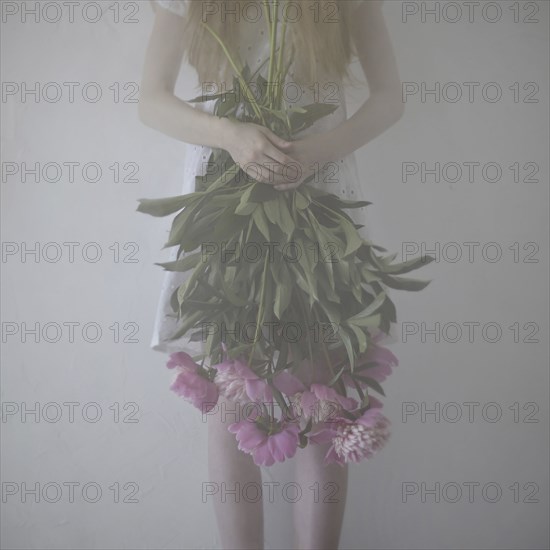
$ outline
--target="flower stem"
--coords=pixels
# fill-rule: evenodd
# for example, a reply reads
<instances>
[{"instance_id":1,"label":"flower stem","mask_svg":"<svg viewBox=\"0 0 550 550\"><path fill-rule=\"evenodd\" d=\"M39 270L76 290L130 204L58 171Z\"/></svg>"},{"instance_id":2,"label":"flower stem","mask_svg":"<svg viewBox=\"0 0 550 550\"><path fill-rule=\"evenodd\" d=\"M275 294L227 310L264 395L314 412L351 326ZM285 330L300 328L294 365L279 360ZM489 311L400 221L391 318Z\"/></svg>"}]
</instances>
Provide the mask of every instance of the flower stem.
<instances>
[{"instance_id":1,"label":"flower stem","mask_svg":"<svg viewBox=\"0 0 550 550\"><path fill-rule=\"evenodd\" d=\"M268 0L262 0L265 8L266 16L266 21L268 32L269 33L271 33L271 14L269 5Z\"/></svg>"},{"instance_id":2,"label":"flower stem","mask_svg":"<svg viewBox=\"0 0 550 550\"><path fill-rule=\"evenodd\" d=\"M287 21L286 17L283 17L282 29L281 34L281 45L280 45L276 71L277 73L277 81L278 83L276 95L276 104L278 109L282 108L281 107L281 94L283 86L284 75L282 73L282 63L283 55L285 44ZM285 7L287 1L285 0ZM284 8L283 11L284 14Z\"/></svg>"},{"instance_id":3,"label":"flower stem","mask_svg":"<svg viewBox=\"0 0 550 550\"><path fill-rule=\"evenodd\" d=\"M309 315L306 307L300 294L299 292L298 295L298 303L306 320L306 322L309 322ZM312 363L313 363L313 353L310 339L308 338L305 340L307 341L309 358Z\"/></svg>"},{"instance_id":4,"label":"flower stem","mask_svg":"<svg viewBox=\"0 0 550 550\"><path fill-rule=\"evenodd\" d=\"M270 50L269 61L268 76L267 89L266 100L268 105L270 104L271 90L271 86L270 79L272 63L272 54L271 50L272 46L272 24L271 26L272 18L271 9L269 5L269 0L263 0L263 4L264 6L266 23L269 37L270 37Z\"/></svg>"},{"instance_id":5,"label":"flower stem","mask_svg":"<svg viewBox=\"0 0 550 550\"><path fill-rule=\"evenodd\" d=\"M242 68L239 68L233 59L224 43L216 32L207 24L201 21L201 24L211 33L222 49L236 74L238 79L248 98L256 114L262 121L265 126L265 120L253 94L252 93L242 74Z\"/></svg>"},{"instance_id":6,"label":"flower stem","mask_svg":"<svg viewBox=\"0 0 550 550\"><path fill-rule=\"evenodd\" d=\"M258 338L262 319L265 308L264 302L266 285L267 265L269 256L270 256L268 251L265 258L263 271L262 276L262 287L260 297L260 302L258 308L258 314L256 324L256 329L254 337L252 349L249 357L248 366L249 367L251 366L252 360L253 355Z\"/></svg>"},{"instance_id":7,"label":"flower stem","mask_svg":"<svg viewBox=\"0 0 550 550\"><path fill-rule=\"evenodd\" d=\"M321 342L321 347L328 365L330 371L333 378L335 375L335 373L332 366L330 358L327 351L327 347L324 342ZM313 310L315 317L317 323L319 323L319 317L314 307Z\"/></svg>"},{"instance_id":8,"label":"flower stem","mask_svg":"<svg viewBox=\"0 0 550 550\"><path fill-rule=\"evenodd\" d=\"M269 102L270 107L273 108L273 103L274 93L273 89L274 81L275 54L277 37L278 11L279 0L273 0L273 10L271 19L270 38L270 51L269 74L268 80Z\"/></svg>"}]
</instances>

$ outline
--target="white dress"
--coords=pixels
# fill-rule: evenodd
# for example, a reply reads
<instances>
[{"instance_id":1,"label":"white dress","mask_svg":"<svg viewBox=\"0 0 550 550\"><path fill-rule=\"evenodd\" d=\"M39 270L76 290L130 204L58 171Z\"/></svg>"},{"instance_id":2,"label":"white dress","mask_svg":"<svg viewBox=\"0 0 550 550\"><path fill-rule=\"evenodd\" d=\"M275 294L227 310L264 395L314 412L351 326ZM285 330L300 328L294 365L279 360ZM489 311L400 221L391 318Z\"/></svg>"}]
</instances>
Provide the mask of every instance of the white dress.
<instances>
[{"instance_id":1,"label":"white dress","mask_svg":"<svg viewBox=\"0 0 550 550\"><path fill-rule=\"evenodd\" d=\"M200 354L204 348L202 342L190 341L187 335L171 342L168 338L176 331L177 317L170 304L172 294L191 274L191 270L184 273L176 272L165 272L150 346L153 350L168 353L184 351L193 356ZM318 182L310 184L335 194L347 200L364 200L355 155L351 154L337 163L329 165L326 170L321 170ZM239 54L242 60L247 62L253 72L269 56L269 43L265 24L261 21L244 25L245 30L240 37ZM203 173L201 169L210 156L211 151L209 147L186 144L186 152L182 194L195 192L195 176ZM347 119L346 102L342 85L334 86L334 78L326 78L325 82L330 83L329 91L340 105L332 114L321 119L297 136L303 137L309 133L322 132L334 127ZM162 7L184 18L190 0L155 0ZM315 91L302 86L302 95L292 104L298 106L308 105L316 101ZM345 210L355 222L366 226L366 208ZM212 113L214 100L193 105L197 108ZM176 260L178 246L171 248L170 261ZM356 8L366 0L351 0ZM259 73L266 77L267 63ZM319 89L323 90L323 78L319 78ZM366 239L365 228L361 228L361 233ZM293 73L291 66L289 78L291 82Z\"/></svg>"}]
</instances>

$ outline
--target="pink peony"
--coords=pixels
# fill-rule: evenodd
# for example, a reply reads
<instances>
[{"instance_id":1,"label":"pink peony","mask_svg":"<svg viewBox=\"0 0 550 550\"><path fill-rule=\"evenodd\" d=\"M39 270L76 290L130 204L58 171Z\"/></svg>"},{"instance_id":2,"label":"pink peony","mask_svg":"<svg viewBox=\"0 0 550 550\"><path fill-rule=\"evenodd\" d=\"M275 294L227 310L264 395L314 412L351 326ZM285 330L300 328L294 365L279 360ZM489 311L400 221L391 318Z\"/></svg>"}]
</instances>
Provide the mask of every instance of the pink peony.
<instances>
[{"instance_id":1,"label":"pink peony","mask_svg":"<svg viewBox=\"0 0 550 550\"><path fill-rule=\"evenodd\" d=\"M251 370L244 362L239 359L227 359L222 362L213 366L217 371L215 379L216 383L220 382L220 391L229 398L235 398L240 401L255 401L262 400L266 391L267 386L267 382Z\"/></svg>"},{"instance_id":2,"label":"pink peony","mask_svg":"<svg viewBox=\"0 0 550 550\"><path fill-rule=\"evenodd\" d=\"M234 366L234 361L225 361L214 366L217 370L214 380L219 389L220 394L224 396L230 401L244 403L250 400L247 393L246 381Z\"/></svg>"},{"instance_id":3,"label":"pink peony","mask_svg":"<svg viewBox=\"0 0 550 550\"><path fill-rule=\"evenodd\" d=\"M384 446L390 436L389 427L391 423L381 412L379 407L371 407L361 417L354 421L343 418L329 424L309 436L309 441L318 444L330 442L331 444L324 461L325 465L332 463L343 465L349 462L357 462L370 457Z\"/></svg>"},{"instance_id":4,"label":"pink peony","mask_svg":"<svg viewBox=\"0 0 550 550\"><path fill-rule=\"evenodd\" d=\"M310 389L296 394L292 400L296 414L307 420L313 416L313 420L317 422L330 422L335 418L339 417L343 409L350 411L358 407L358 403L355 399L343 396L334 389L325 385L315 383L310 385Z\"/></svg>"},{"instance_id":5,"label":"pink peony","mask_svg":"<svg viewBox=\"0 0 550 550\"><path fill-rule=\"evenodd\" d=\"M359 357L358 366L364 365L368 363L374 363L377 365L369 367L357 372L359 374L373 379L379 382L383 382L392 372L393 367L398 365L398 359L389 349L376 344L372 344L367 348L366 353ZM351 387L355 387L351 378L348 374L344 374L342 377L347 386ZM366 386L364 382L358 381L362 388ZM380 339L380 336L374 340Z\"/></svg>"},{"instance_id":6,"label":"pink peony","mask_svg":"<svg viewBox=\"0 0 550 550\"><path fill-rule=\"evenodd\" d=\"M231 360L227 359L222 362L212 367L217 369L215 380L219 387L220 393L229 399L237 402L258 401L265 401L270 402L274 399L272 390L269 386L266 379L261 378L240 359ZM273 381L273 385L284 394L291 395L304 389L303 384L293 375L287 371L282 371L274 376Z\"/></svg>"},{"instance_id":7,"label":"pink peony","mask_svg":"<svg viewBox=\"0 0 550 550\"><path fill-rule=\"evenodd\" d=\"M261 423L262 418L256 418L257 413L250 415L249 419L228 425L228 431L236 434L239 450L252 455L255 465L270 466L277 462L282 462L287 458L293 457L297 451L299 440L299 427L295 424L274 420L270 430ZM252 416L256 419L251 421Z\"/></svg>"},{"instance_id":8,"label":"pink peony","mask_svg":"<svg viewBox=\"0 0 550 550\"><path fill-rule=\"evenodd\" d=\"M282 370L273 377L273 384L280 392L289 397L301 391L305 390L305 385L295 376L286 370Z\"/></svg>"},{"instance_id":9,"label":"pink peony","mask_svg":"<svg viewBox=\"0 0 550 550\"><path fill-rule=\"evenodd\" d=\"M218 400L218 387L212 382L207 377L206 371L193 361L190 355L184 352L178 352L171 354L166 366L171 369L176 369L178 373L170 388L178 395L182 397L203 412L208 412L213 409Z\"/></svg>"}]
</instances>

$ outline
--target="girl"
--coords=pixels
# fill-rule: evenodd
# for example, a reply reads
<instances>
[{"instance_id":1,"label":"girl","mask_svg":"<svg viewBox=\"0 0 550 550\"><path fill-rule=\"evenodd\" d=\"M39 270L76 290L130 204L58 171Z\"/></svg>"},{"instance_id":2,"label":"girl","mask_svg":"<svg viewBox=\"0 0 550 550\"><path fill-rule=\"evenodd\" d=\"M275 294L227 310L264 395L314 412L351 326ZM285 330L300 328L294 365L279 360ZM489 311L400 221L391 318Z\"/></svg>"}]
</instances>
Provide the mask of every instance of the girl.
<instances>
[{"instance_id":1,"label":"girl","mask_svg":"<svg viewBox=\"0 0 550 550\"><path fill-rule=\"evenodd\" d=\"M235 56L267 78L267 64L261 66L270 50L263 0L156 0L153 4L156 16L146 55L140 96L139 113L143 123L187 144L183 194L194 192L194 177L200 175L213 147L226 150L238 165L258 167L250 175L282 192L297 188L314 171L319 172L313 184L350 200L360 200L362 192L354 152L397 122L402 115L401 84L390 40L382 12L382 0L300 0L285 14L281 0L279 17L288 16L288 40L295 47L284 98L291 107L321 102L334 103L338 108L290 141L285 141L266 128L255 124L237 122L211 115L214 101L190 105L173 94L184 57L196 71L206 93L231 88L231 71L222 50L200 23L204 21L218 32ZM296 453L296 480L303 489L301 498L295 505L296 549L336 549L339 541L346 497L348 470L338 465L323 466L327 445L310 445ZM235 438L217 414L208 417L209 431L209 481L233 487L252 483L261 488L261 472L250 456L238 450ZM261 505L240 499L239 503L214 503L222 545L228 549L263 549L263 510ZM201 344L184 338L169 342L176 321L170 306L170 295L190 275L170 271L165 276L152 344L153 349L164 352L185 351L193 355L203 350ZM351 82L349 64L356 55L368 81L369 97L348 120L343 85ZM328 381L328 366L316 364L315 369L304 363L298 375L307 384ZM319 498L315 503L310 487L315 482L321 488L338 488L332 499ZM234 410L234 404L220 397L220 409ZM358 224L361 209L350 211ZM299 167L297 172L286 170L288 166Z\"/></svg>"}]
</instances>

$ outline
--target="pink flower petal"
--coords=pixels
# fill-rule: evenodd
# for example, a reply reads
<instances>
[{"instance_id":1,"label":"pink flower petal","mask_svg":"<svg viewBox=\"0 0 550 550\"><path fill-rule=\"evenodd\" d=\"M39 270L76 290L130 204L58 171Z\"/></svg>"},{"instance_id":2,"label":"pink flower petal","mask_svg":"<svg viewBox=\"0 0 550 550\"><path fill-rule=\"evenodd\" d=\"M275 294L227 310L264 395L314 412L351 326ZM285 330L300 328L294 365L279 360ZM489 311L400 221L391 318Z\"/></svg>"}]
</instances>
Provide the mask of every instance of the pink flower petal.
<instances>
[{"instance_id":1,"label":"pink flower petal","mask_svg":"<svg viewBox=\"0 0 550 550\"><path fill-rule=\"evenodd\" d=\"M190 355L184 352L176 352L171 354L168 361L166 365L170 370L177 367L188 369L195 372L198 366L192 359Z\"/></svg>"},{"instance_id":2,"label":"pink flower petal","mask_svg":"<svg viewBox=\"0 0 550 550\"><path fill-rule=\"evenodd\" d=\"M272 454L266 445L263 445L253 450L253 457L255 464L263 466L270 466L274 464L275 460Z\"/></svg>"},{"instance_id":3,"label":"pink flower petal","mask_svg":"<svg viewBox=\"0 0 550 550\"><path fill-rule=\"evenodd\" d=\"M286 370L284 370L275 375L273 379L273 385L280 391L284 394L288 396L294 395L297 392L305 390L305 386L297 377Z\"/></svg>"},{"instance_id":4,"label":"pink flower petal","mask_svg":"<svg viewBox=\"0 0 550 550\"><path fill-rule=\"evenodd\" d=\"M264 393L266 389L267 383L263 380L256 378L255 380L251 379L246 380L246 392L250 399L254 401L260 400L264 399Z\"/></svg>"}]
</instances>

